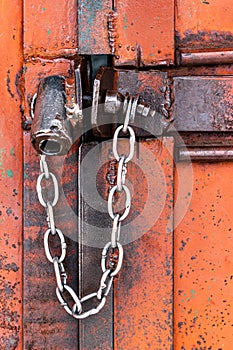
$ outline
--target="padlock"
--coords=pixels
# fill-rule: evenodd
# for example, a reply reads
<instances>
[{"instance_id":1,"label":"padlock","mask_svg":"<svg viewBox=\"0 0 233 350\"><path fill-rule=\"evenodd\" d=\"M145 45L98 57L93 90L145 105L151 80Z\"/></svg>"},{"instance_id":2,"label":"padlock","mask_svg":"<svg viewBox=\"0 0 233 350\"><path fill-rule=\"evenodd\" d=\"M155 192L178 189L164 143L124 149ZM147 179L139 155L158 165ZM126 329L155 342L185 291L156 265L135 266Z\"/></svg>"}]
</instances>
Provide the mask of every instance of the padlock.
<instances>
[{"instance_id":1,"label":"padlock","mask_svg":"<svg viewBox=\"0 0 233 350\"><path fill-rule=\"evenodd\" d=\"M73 142L73 132L71 123L66 113L66 107L65 78L62 76L50 76L45 78L40 82L34 108L34 116L31 129L31 140L34 147L40 154L51 155L62 155L67 153L71 147Z\"/></svg>"}]
</instances>

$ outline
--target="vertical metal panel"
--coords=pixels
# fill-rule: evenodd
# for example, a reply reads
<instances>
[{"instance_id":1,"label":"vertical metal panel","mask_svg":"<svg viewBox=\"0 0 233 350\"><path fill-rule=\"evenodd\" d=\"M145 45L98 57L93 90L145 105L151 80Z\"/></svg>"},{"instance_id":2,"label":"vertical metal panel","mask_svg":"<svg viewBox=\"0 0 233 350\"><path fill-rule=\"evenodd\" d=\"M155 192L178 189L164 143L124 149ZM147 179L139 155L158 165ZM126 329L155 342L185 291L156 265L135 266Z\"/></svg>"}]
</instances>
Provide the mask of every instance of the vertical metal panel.
<instances>
[{"instance_id":1,"label":"vertical metal panel","mask_svg":"<svg viewBox=\"0 0 233 350\"><path fill-rule=\"evenodd\" d=\"M110 146L99 147L97 142L86 144L82 144L80 151L80 160L79 164L80 172L80 199L79 203L80 217L80 229L79 236L80 243L79 268L80 276L79 274L80 297L98 291L100 280L102 272L101 267L101 253L104 246L109 240L108 236L104 235L104 229L102 233L98 233L101 227L105 228L109 221L108 214L106 213L107 205L106 201L107 197L108 185L106 181L106 175L108 172L108 153ZM110 292L104 307L99 314L92 316L85 320L81 320L79 325L80 333L79 337L80 350L86 350L93 349L98 350L102 349L109 350L113 349L113 326L112 322L113 318L112 293ZM103 197L105 203L101 202L97 194L96 189L100 191L101 197ZM94 306L93 301L86 308L90 308Z\"/></svg>"},{"instance_id":2,"label":"vertical metal panel","mask_svg":"<svg viewBox=\"0 0 233 350\"><path fill-rule=\"evenodd\" d=\"M233 170L233 163L193 163L194 177L193 192L185 194L183 199L184 203L191 196L190 206L183 220L175 231L174 254L175 287L174 291L175 309L175 348L184 350L195 349L231 349L233 341L233 334L232 330L233 318L232 305L233 301L232 286L233 243L232 238L232 213L233 181L230 175ZM185 180L185 164L179 163L178 167ZM178 187L176 178L176 192Z\"/></svg>"},{"instance_id":3,"label":"vertical metal panel","mask_svg":"<svg viewBox=\"0 0 233 350\"><path fill-rule=\"evenodd\" d=\"M228 49L233 47L232 42L233 29L232 24L233 8L232 3L227 0L217 1L219 0L205 1L194 0L190 1L176 1L176 26L177 44L178 48L184 49L191 53L194 50L201 50L206 49L209 51L212 49L222 49L220 48ZM222 63L220 59L218 63Z\"/></svg>"},{"instance_id":4,"label":"vertical metal panel","mask_svg":"<svg viewBox=\"0 0 233 350\"><path fill-rule=\"evenodd\" d=\"M140 142L138 146L138 160L134 159L138 165L138 170L133 169L135 165L129 164L127 175L130 179L134 191L132 215L134 216L131 224L137 235L140 234L140 238L124 246L124 264L116 283L114 306L115 310L114 317L115 348L127 350L136 349L173 349L173 208L173 138L163 138L163 140ZM150 229L145 230L145 223L151 222ZM135 212L143 219L137 222ZM156 216L156 208L160 208L160 214ZM151 195L152 188L155 194ZM123 240L125 234L122 232Z\"/></svg>"},{"instance_id":5,"label":"vertical metal panel","mask_svg":"<svg viewBox=\"0 0 233 350\"><path fill-rule=\"evenodd\" d=\"M21 76L22 60L22 1L15 0L10 3L7 1L1 1L0 24L0 49L1 53L0 76L0 99L1 103L0 112L0 138L1 142L0 151L0 190L1 194L0 205L0 222L1 226L0 235L0 243L1 247L0 258L0 349L22 349L22 141L21 118L20 108L21 98L18 82L19 77Z\"/></svg>"},{"instance_id":6,"label":"vertical metal panel","mask_svg":"<svg viewBox=\"0 0 233 350\"><path fill-rule=\"evenodd\" d=\"M77 1L73 0L67 1L59 0L55 2L47 0L43 1L37 0L28 0L24 2L24 50L25 56L44 57L60 57L75 54L77 47Z\"/></svg>"},{"instance_id":7,"label":"vertical metal panel","mask_svg":"<svg viewBox=\"0 0 233 350\"><path fill-rule=\"evenodd\" d=\"M146 2L139 1L117 0L115 6L116 14L117 16L115 24L116 28L115 53L116 56L115 65L132 65L136 66L153 65L168 65L174 62L174 0L165 1L161 0L155 2L151 0Z\"/></svg>"},{"instance_id":8,"label":"vertical metal panel","mask_svg":"<svg viewBox=\"0 0 233 350\"><path fill-rule=\"evenodd\" d=\"M24 215L24 269L23 273L24 293L23 297L24 299L24 318L23 322L24 332L24 345L25 349L59 349L57 348L77 350L78 346L78 328L77 321L67 314L65 310L61 307L57 299L55 291L56 286L52 264L46 258L43 246L43 234L47 228L46 215L45 209L39 204L36 192L36 180L39 173L39 157L35 152L31 145L29 132L25 132L24 139L24 204L25 208ZM67 251L67 255L64 265L68 274L68 283L77 293L77 248L75 235L77 231L77 221L70 220L69 210L69 206L76 210L77 200L77 173L76 152L65 161L63 157L47 157L52 171L57 175L60 188L60 198L59 202L55 208L55 220L57 227L63 230L68 246ZM66 60L57 60L51 61L39 60L33 64L27 64L25 68L25 84L26 108L25 113L28 117L30 101L33 94L37 91L37 87L40 79L47 75L59 74L67 77L70 67L70 61ZM62 197L61 185L66 196Z\"/></svg>"},{"instance_id":9,"label":"vertical metal panel","mask_svg":"<svg viewBox=\"0 0 233 350\"><path fill-rule=\"evenodd\" d=\"M41 206L38 200L36 192L36 182L39 172L39 157L32 148L29 135L25 135L24 144L24 202L25 206L24 223L25 227L24 232L24 269L23 274L24 292L23 296L24 306L24 317L23 321L24 339L24 349L69 349L76 350L78 347L78 328L76 320L66 313L58 301L55 290L56 286L53 265L47 259L44 252L43 236L47 228L45 208ZM54 209L56 226L63 231L67 245L67 255L64 263L68 276L68 283L77 293L77 250L76 243L73 239L72 232L76 232L77 228L70 221L69 215L66 215L66 208L67 204L63 197ZM73 164L63 171L63 166L64 158L61 157L47 158L50 169L57 176L61 194L61 186L69 188L69 195L76 197L76 181L75 177L70 178L70 172L76 172L75 156L69 160Z\"/></svg>"},{"instance_id":10,"label":"vertical metal panel","mask_svg":"<svg viewBox=\"0 0 233 350\"><path fill-rule=\"evenodd\" d=\"M86 54L90 55L95 54L111 54L108 36L108 19L107 15L111 12L112 8L112 1L108 0L95 0L97 1L81 0L78 5L78 50L79 54Z\"/></svg>"}]
</instances>

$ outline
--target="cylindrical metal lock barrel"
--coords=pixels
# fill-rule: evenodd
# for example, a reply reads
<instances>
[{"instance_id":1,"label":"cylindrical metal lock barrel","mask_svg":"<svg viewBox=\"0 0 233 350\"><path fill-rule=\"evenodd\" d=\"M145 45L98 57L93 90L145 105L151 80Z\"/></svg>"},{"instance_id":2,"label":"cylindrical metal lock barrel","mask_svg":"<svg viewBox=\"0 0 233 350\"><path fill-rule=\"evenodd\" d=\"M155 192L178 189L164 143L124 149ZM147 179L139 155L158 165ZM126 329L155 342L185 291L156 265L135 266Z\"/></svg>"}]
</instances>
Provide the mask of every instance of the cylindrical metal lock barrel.
<instances>
[{"instance_id":1,"label":"cylindrical metal lock barrel","mask_svg":"<svg viewBox=\"0 0 233 350\"><path fill-rule=\"evenodd\" d=\"M66 154L72 145L72 127L70 122L66 115L66 111L65 106L66 102L65 85L65 78L61 76L50 76L45 78L40 82L35 105L34 114L31 131L31 140L34 147L40 154L53 155L59 155Z\"/></svg>"}]
</instances>

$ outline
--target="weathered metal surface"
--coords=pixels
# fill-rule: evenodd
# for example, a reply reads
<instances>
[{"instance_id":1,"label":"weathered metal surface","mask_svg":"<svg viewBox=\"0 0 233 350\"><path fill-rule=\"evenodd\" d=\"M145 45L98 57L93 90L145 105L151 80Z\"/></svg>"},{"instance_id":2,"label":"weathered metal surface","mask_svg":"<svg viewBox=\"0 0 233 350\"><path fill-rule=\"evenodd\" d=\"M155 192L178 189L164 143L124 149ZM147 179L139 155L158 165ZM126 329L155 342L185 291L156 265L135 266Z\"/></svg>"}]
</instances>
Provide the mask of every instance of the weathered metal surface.
<instances>
[{"instance_id":1,"label":"weathered metal surface","mask_svg":"<svg viewBox=\"0 0 233 350\"><path fill-rule=\"evenodd\" d=\"M22 135L21 124L20 101L21 97L18 84L18 79L21 75L22 61L22 48L21 44L22 22L22 2L18 0L12 1L10 7L8 1L1 1L0 22L0 47L1 53L0 76L0 99L1 103L0 114L0 138L1 142L0 151L0 190L1 194L0 205L0 244L1 248L0 253L0 348L12 350L15 349L22 349Z\"/></svg>"},{"instance_id":2,"label":"weathered metal surface","mask_svg":"<svg viewBox=\"0 0 233 350\"><path fill-rule=\"evenodd\" d=\"M31 140L34 147L38 153L50 155L57 155L66 154L72 145L73 139L72 127L69 119L66 113L66 108L65 77L61 76L53 76L55 75L44 78L40 83L38 89L34 111L34 117L32 122L31 135Z\"/></svg>"},{"instance_id":3,"label":"weathered metal surface","mask_svg":"<svg viewBox=\"0 0 233 350\"><path fill-rule=\"evenodd\" d=\"M106 176L108 172L108 165L109 157L105 147L104 149L98 147L98 143L81 144L81 152L79 165L80 171L79 187L80 191L79 204L80 218L79 241L81 244L79 250L79 289L80 297L95 292L98 288L102 274L101 265L101 253L104 246L111 238L104 233L109 224L108 215L106 212L107 208L107 201L108 185L106 182ZM112 293L110 292L105 305L99 314L93 316L79 323L79 342L80 350L99 349L104 349L109 350L113 349L113 326L112 322L113 318ZM104 199L103 203L98 196L97 189ZM99 232L100 228L103 227L103 232ZM110 145L107 149L110 150Z\"/></svg>"},{"instance_id":4,"label":"weathered metal surface","mask_svg":"<svg viewBox=\"0 0 233 350\"><path fill-rule=\"evenodd\" d=\"M83 0L78 3L78 50L79 54L85 54L89 55L98 54L111 54L111 49L109 44L108 31L108 15L112 10L112 1L108 0L99 0L95 1Z\"/></svg>"},{"instance_id":5,"label":"weathered metal surface","mask_svg":"<svg viewBox=\"0 0 233 350\"><path fill-rule=\"evenodd\" d=\"M74 0L68 1L59 0L55 3L48 0L43 1L37 0L28 0L24 2L24 49L25 59L29 56L40 57L52 57L50 58L71 56L75 54L77 50L77 1Z\"/></svg>"},{"instance_id":6,"label":"weathered metal surface","mask_svg":"<svg viewBox=\"0 0 233 350\"><path fill-rule=\"evenodd\" d=\"M232 133L219 132L215 133L214 132L204 135L201 133L184 133L181 138L176 137L175 144L175 158L176 162L181 161L190 161L190 158L192 161L207 162L219 162L231 160L233 159L233 151L232 153L233 145L233 137Z\"/></svg>"},{"instance_id":7,"label":"weathered metal surface","mask_svg":"<svg viewBox=\"0 0 233 350\"><path fill-rule=\"evenodd\" d=\"M233 160L233 153L232 146L224 147L212 147L214 146L196 147L195 146L188 149L179 148L179 152L178 157L178 161L184 161L189 160L213 162L214 161L218 161Z\"/></svg>"},{"instance_id":8,"label":"weathered metal surface","mask_svg":"<svg viewBox=\"0 0 233 350\"><path fill-rule=\"evenodd\" d=\"M122 271L117 282L115 293L114 310L111 298L101 313L80 323L80 349L86 349L132 349L147 348L149 343L151 348L162 349L172 348L173 337L172 332L173 314L172 310L173 276L172 262L173 256L172 232L173 170L172 162L173 154L173 138L166 138L162 141L160 140L143 142L137 145L137 155L129 165L127 175L133 193L132 208L126 222L122 228L121 243L126 244L133 241L134 242L124 246L125 253ZM98 286L101 273L100 264L101 250L96 247L103 247L105 243L109 241L111 236L111 220L107 211L107 201L108 193L116 181L117 169L111 153L112 141L105 141L100 144L96 143L82 145L82 162L79 166L81 170L81 193L80 202L81 214L80 218L81 222L80 241L85 244L80 250L80 291L81 295L92 292ZM120 141L119 151L125 149L127 141Z\"/></svg>"},{"instance_id":9,"label":"weathered metal surface","mask_svg":"<svg viewBox=\"0 0 233 350\"><path fill-rule=\"evenodd\" d=\"M132 243L124 245L124 259L123 266L115 286L114 313L114 319L115 349L123 349L127 350L136 349L173 349L173 138L163 138L163 140L153 140L139 143L137 157L129 164L127 173L134 191L132 212L129 220L133 235ZM122 227L122 239L127 242L129 232L126 225ZM145 223L151 226L146 229ZM154 193L150 192L153 187Z\"/></svg>"},{"instance_id":10,"label":"weathered metal surface","mask_svg":"<svg viewBox=\"0 0 233 350\"><path fill-rule=\"evenodd\" d=\"M220 63L222 64L226 64L233 63L233 51L214 51L210 52L192 52L178 53L177 58L177 64L180 65L186 66L195 65L206 65L211 64L211 65Z\"/></svg>"},{"instance_id":11,"label":"weathered metal surface","mask_svg":"<svg viewBox=\"0 0 233 350\"><path fill-rule=\"evenodd\" d=\"M191 52L194 50L202 51L204 49L208 51L223 49L232 49L232 45L233 31L232 24L233 8L232 3L226 0L220 1L216 0L210 1L204 1L194 0L190 1L176 1L176 28L175 26L176 33L176 46L183 51ZM221 58L219 61L221 65Z\"/></svg>"},{"instance_id":12,"label":"weathered metal surface","mask_svg":"<svg viewBox=\"0 0 233 350\"><path fill-rule=\"evenodd\" d=\"M174 120L174 127L179 131L233 131L233 119L232 115L233 101L232 97L233 87L233 81L232 77L210 77L180 77L174 78L173 92L174 100L172 111L172 116Z\"/></svg>"},{"instance_id":13,"label":"weathered metal surface","mask_svg":"<svg viewBox=\"0 0 233 350\"><path fill-rule=\"evenodd\" d=\"M233 168L233 162L213 163L193 164L194 180L192 193L186 193L183 198L184 203L191 197L191 201L187 212L182 221L175 231L174 252L174 264L175 282L174 289L175 349L231 349L233 341L233 334L232 330L233 318L232 305L233 301L232 286L233 243L232 238L232 214L233 182L231 175ZM178 170L185 180L185 163L178 163ZM177 178L175 177L175 188L177 193L178 185ZM176 220L176 211L174 215Z\"/></svg>"},{"instance_id":14,"label":"weathered metal surface","mask_svg":"<svg viewBox=\"0 0 233 350\"><path fill-rule=\"evenodd\" d=\"M78 328L77 321L68 315L59 303L55 291L56 283L52 264L47 260L44 250L43 237L47 228L46 213L45 208L41 206L38 200L36 192L36 181L39 174L39 156L31 146L29 134L26 133L24 137L24 204L25 208L24 215L24 235L23 240L24 258L23 281L24 288L23 299L23 311L24 349L69 349L76 350L78 347ZM76 212L77 184L77 177L75 177L77 170L76 158L77 156L76 151L66 160L62 157L49 157L47 159L51 172L57 175L61 196L62 188L67 198L62 196L54 209L56 226L63 231L67 245L67 257L64 263L68 274L68 283L73 289L77 291L77 230L76 222L70 220L69 210L69 206ZM56 244L53 251L60 254L60 249L56 252Z\"/></svg>"},{"instance_id":15,"label":"weathered metal surface","mask_svg":"<svg viewBox=\"0 0 233 350\"><path fill-rule=\"evenodd\" d=\"M167 73L158 71L150 72L140 72L129 70L114 70L110 68L101 68L98 73L94 82L93 98L91 116L91 126L96 137L110 137L113 133L113 129L117 123L123 123L131 100L132 106L131 112L136 101L134 119L133 124L136 129L137 136L162 135L164 130L170 125L170 112L171 102L170 81L167 77ZM117 106L113 107L115 102ZM107 98L109 93L110 99ZM107 90L111 90L106 93Z\"/></svg>"},{"instance_id":16,"label":"weathered metal surface","mask_svg":"<svg viewBox=\"0 0 233 350\"><path fill-rule=\"evenodd\" d=\"M144 116L140 114L136 114L134 125L137 129L137 136L144 136L149 134L156 135L161 135L165 129L170 125L170 111L171 103L170 82L167 76L167 72L156 71L152 72L139 71L141 72L122 70L120 70L115 72L114 89L118 91L125 96L127 93L132 96L139 95L139 103L142 102L148 104L151 109L155 111L155 115Z\"/></svg>"},{"instance_id":17,"label":"weathered metal surface","mask_svg":"<svg viewBox=\"0 0 233 350\"><path fill-rule=\"evenodd\" d=\"M216 65L212 65L198 66L200 65L181 66L174 68L163 68L162 71L166 71L168 76L168 77L173 78L173 77L194 76L229 76L233 75L233 65L231 64L224 64L220 65L214 64Z\"/></svg>"},{"instance_id":18,"label":"weathered metal surface","mask_svg":"<svg viewBox=\"0 0 233 350\"><path fill-rule=\"evenodd\" d=\"M66 77L69 77L72 70L73 63L74 62L63 58L59 59L49 60L37 58L25 63L24 68L24 83L23 81L25 92L24 90L25 98L25 102L24 100L21 106L21 109L23 113L23 124L25 129L30 129L32 121L31 110L31 102L35 93L37 93L39 84L42 79L52 75L62 75Z\"/></svg>"},{"instance_id":19,"label":"weathered metal surface","mask_svg":"<svg viewBox=\"0 0 233 350\"><path fill-rule=\"evenodd\" d=\"M53 269L53 267L46 258L43 246L43 235L47 226L45 209L39 204L36 192L36 179L39 173L39 157L36 153L31 145L29 132L24 134L24 204L25 208L24 219L24 268L23 272L24 294L24 318L23 322L24 330L24 344L25 348L39 349L50 348L55 350L59 348L70 349L77 349L78 345L78 328L77 321L70 317L60 305L56 297L55 288L56 284ZM68 252L65 264L68 275L68 282L77 292L77 248L76 244L77 238L77 220L71 220L70 215L70 207L75 213L77 204L77 172L76 153L65 161L63 157L48 158L48 162L59 179L60 186L62 185L63 191L60 189L60 198L59 202L55 208L55 214L56 224L64 233L68 246ZM70 61L63 59L59 59L52 61L38 59L32 63L27 63L25 70L25 94L26 98L25 109L26 118L29 120L30 101L34 93L37 92L38 85L41 79L49 75L58 75L69 76L71 65ZM61 197L64 191L65 196Z\"/></svg>"},{"instance_id":20,"label":"weathered metal surface","mask_svg":"<svg viewBox=\"0 0 233 350\"><path fill-rule=\"evenodd\" d=\"M150 0L145 3L140 1L136 1L132 2L128 0L118 0L115 5L115 10L117 17L115 23L115 65L132 65L137 67L150 65L169 65L174 63L174 1L170 0L165 2L162 0L157 1L155 6L154 1Z\"/></svg>"}]
</instances>

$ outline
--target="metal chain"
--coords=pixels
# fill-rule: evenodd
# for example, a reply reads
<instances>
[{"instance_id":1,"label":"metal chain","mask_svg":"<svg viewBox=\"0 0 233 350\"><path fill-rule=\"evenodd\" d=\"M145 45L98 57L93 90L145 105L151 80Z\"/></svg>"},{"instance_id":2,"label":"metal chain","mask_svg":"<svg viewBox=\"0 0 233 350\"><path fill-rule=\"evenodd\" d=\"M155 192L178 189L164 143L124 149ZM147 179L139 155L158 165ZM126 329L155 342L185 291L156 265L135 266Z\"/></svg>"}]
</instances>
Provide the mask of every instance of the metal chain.
<instances>
[{"instance_id":1,"label":"metal chain","mask_svg":"<svg viewBox=\"0 0 233 350\"><path fill-rule=\"evenodd\" d=\"M66 244L64 235L61 230L56 227L54 217L53 207L57 204L59 197L59 191L58 182L55 175L50 171L44 154L41 156L40 165L40 174L38 178L36 187L39 201L47 210L47 218L48 228L44 235L44 244L45 254L48 260L53 264L56 283L57 284L56 291L57 298L68 314L77 319L83 319L91 315L97 314L104 306L112 285L114 278L119 272L122 266L123 258L123 248L119 241L122 221L127 217L130 211L131 203L131 196L129 188L125 184L127 169L127 164L132 158L134 154L135 134L132 128L128 126L127 122L123 125L119 126L116 130L113 139L113 153L118 163L117 184L110 190L108 198L108 213L113 221L111 239L105 246L102 251L101 263L102 275L100 282L99 289L95 292L88 295L80 299L75 292L67 283L67 275L63 263L66 256ZM118 151L119 133L124 132L129 133L129 151L128 155L123 154L119 155ZM124 192L125 196L125 206L124 213L114 212L114 196L116 192L120 194ZM56 234L60 240L61 248L61 256L53 256L50 249L49 243ZM87 311L83 311L82 307L85 302L91 299L97 299L99 305ZM49 200L44 198L49 194L42 187L42 181L49 181L49 189L53 191L53 198ZM70 295L74 302L73 306L70 306L64 296L65 292Z\"/></svg>"}]
</instances>

